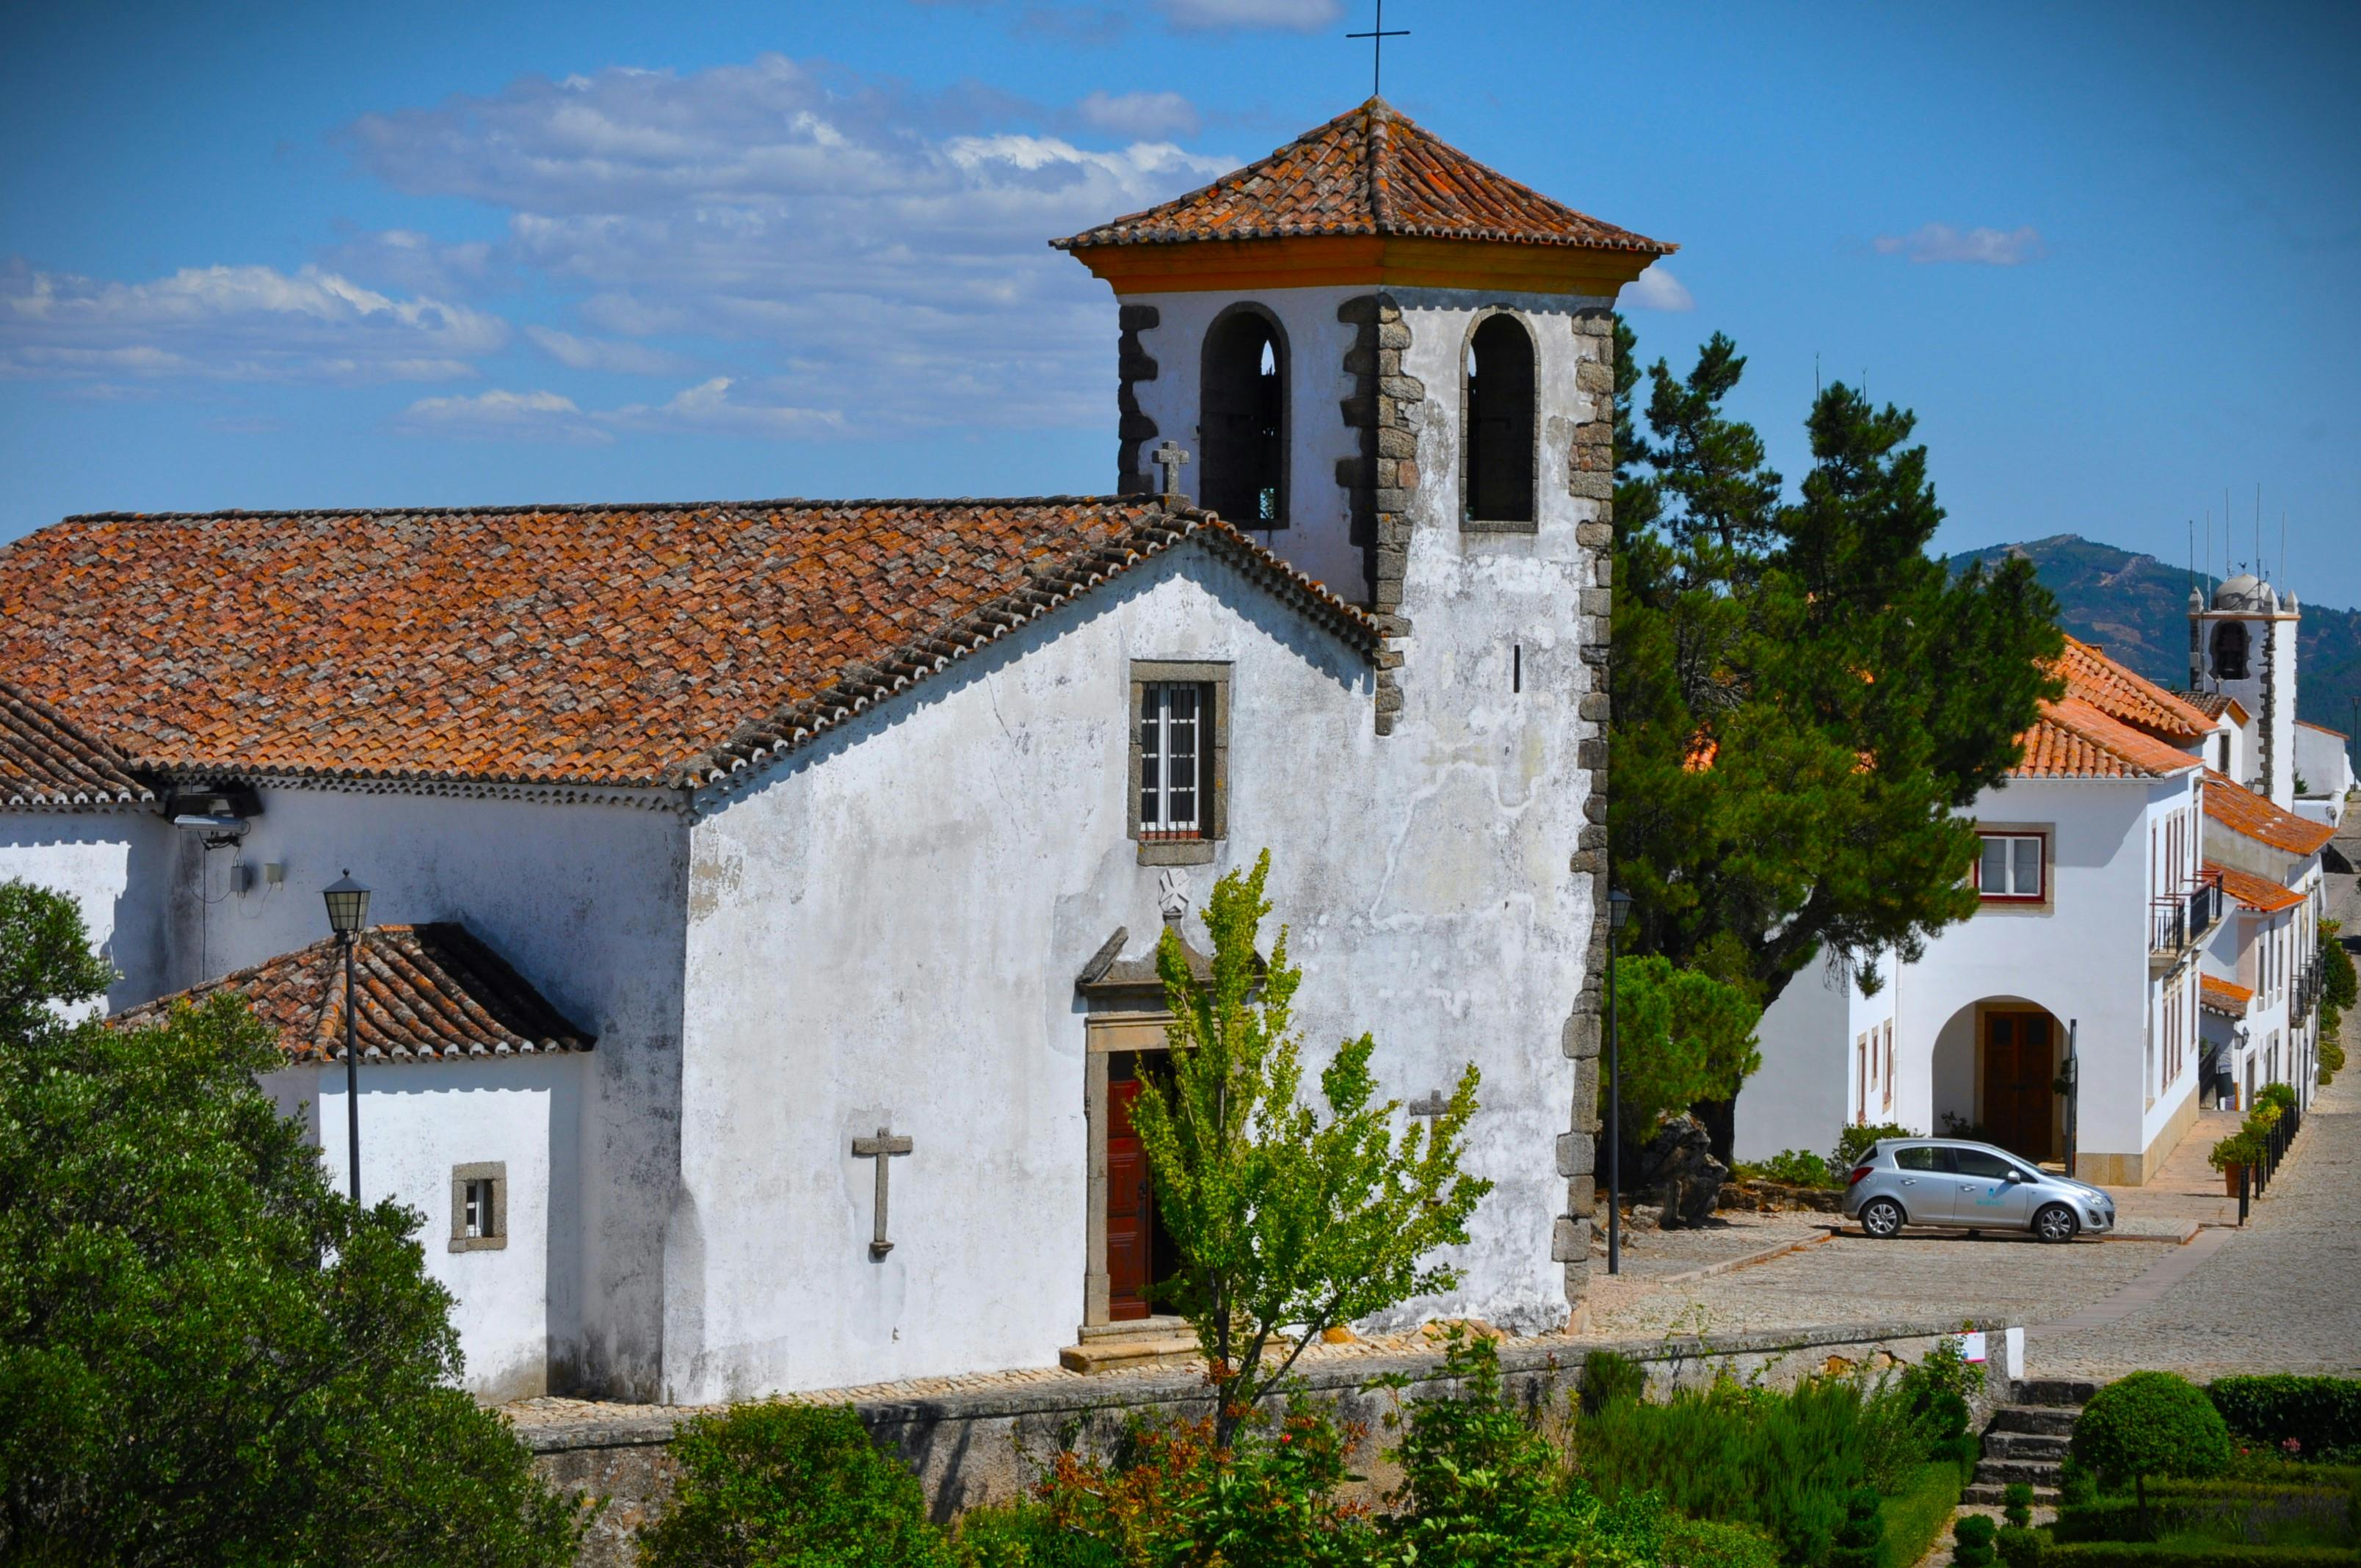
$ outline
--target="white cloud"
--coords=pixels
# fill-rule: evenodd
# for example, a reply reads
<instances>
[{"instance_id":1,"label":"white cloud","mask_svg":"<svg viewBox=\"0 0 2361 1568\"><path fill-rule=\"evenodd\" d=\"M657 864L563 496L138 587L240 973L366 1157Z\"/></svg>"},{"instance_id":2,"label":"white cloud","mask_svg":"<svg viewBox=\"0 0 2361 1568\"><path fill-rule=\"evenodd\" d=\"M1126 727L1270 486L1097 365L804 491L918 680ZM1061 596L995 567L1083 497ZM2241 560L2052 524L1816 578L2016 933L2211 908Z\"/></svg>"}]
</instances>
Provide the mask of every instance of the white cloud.
<instances>
[{"instance_id":1,"label":"white cloud","mask_svg":"<svg viewBox=\"0 0 2361 1568\"><path fill-rule=\"evenodd\" d=\"M1097 129L1146 139L1193 136L1202 126L1198 112L1186 97L1175 91L1134 92L1115 96L1102 90L1093 92L1076 105L1082 122Z\"/></svg>"},{"instance_id":2,"label":"white cloud","mask_svg":"<svg viewBox=\"0 0 2361 1568\"><path fill-rule=\"evenodd\" d=\"M748 367L783 411L830 410L864 433L952 424L1071 424L1102 417L1108 348L1104 287L1043 242L1202 183L1237 160L1192 155L1139 130L1112 150L1009 126L1023 106L972 91L933 97L774 56L692 74L617 70L556 82L524 78L495 93L362 118L345 136L361 166L404 192L487 203L508 216L500 259L578 300L581 322L609 337L700 340L699 360Z\"/></svg>"},{"instance_id":3,"label":"white cloud","mask_svg":"<svg viewBox=\"0 0 2361 1568\"><path fill-rule=\"evenodd\" d=\"M1188 30L1213 29L1273 29L1308 32L1334 24L1343 16L1342 0L1159 0L1159 7L1173 27Z\"/></svg>"},{"instance_id":4,"label":"white cloud","mask_svg":"<svg viewBox=\"0 0 2361 1568\"><path fill-rule=\"evenodd\" d=\"M691 366L684 356L642 344L587 337L536 324L524 328L525 335L546 354L569 368L634 375L670 376L685 373Z\"/></svg>"},{"instance_id":5,"label":"white cloud","mask_svg":"<svg viewBox=\"0 0 2361 1568\"><path fill-rule=\"evenodd\" d=\"M1664 312L1686 312L1694 309L1695 302L1691 293L1665 267L1662 261L1651 265L1619 295L1620 302L1641 309Z\"/></svg>"},{"instance_id":6,"label":"white cloud","mask_svg":"<svg viewBox=\"0 0 2361 1568\"><path fill-rule=\"evenodd\" d=\"M412 403L398 422L399 427L414 433L433 433L465 437L560 442L583 444L610 444L613 435L588 421L572 400L547 390L522 392L495 389L476 395L427 398Z\"/></svg>"},{"instance_id":7,"label":"white cloud","mask_svg":"<svg viewBox=\"0 0 2361 1568\"><path fill-rule=\"evenodd\" d=\"M1943 223L1929 223L1905 236L1881 235L1872 242L1880 254L1902 254L1914 263L1952 262L2011 267L2041 258L2047 251L2037 229L2028 225L2007 231L1982 226L1961 231Z\"/></svg>"},{"instance_id":8,"label":"white cloud","mask_svg":"<svg viewBox=\"0 0 2361 1568\"><path fill-rule=\"evenodd\" d=\"M192 377L225 379L357 382L460 378L473 373L471 361L501 346L508 326L496 316L426 296L396 297L363 287L336 273L309 266L291 274L265 266L190 268L144 283L107 282L76 275L34 271L19 263L0 269L0 367L14 375Z\"/></svg>"},{"instance_id":9,"label":"white cloud","mask_svg":"<svg viewBox=\"0 0 2361 1568\"><path fill-rule=\"evenodd\" d=\"M839 411L732 400L730 394L735 381L719 377L683 390L660 406L631 405L597 416L617 425L643 429L671 429L774 437L807 437L847 434L846 422Z\"/></svg>"}]
</instances>

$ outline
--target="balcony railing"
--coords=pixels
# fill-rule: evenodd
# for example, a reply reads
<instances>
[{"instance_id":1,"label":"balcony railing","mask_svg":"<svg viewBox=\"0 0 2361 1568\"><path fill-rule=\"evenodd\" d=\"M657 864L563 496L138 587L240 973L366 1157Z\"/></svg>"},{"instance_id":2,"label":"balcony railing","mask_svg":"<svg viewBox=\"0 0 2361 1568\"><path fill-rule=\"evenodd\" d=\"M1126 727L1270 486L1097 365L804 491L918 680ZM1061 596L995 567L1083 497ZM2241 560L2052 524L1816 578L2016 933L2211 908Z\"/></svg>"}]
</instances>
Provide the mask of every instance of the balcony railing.
<instances>
[{"instance_id":1,"label":"balcony railing","mask_svg":"<svg viewBox=\"0 0 2361 1568\"><path fill-rule=\"evenodd\" d=\"M2217 872L2203 874L2178 893L2151 899L2151 954L2160 957L2176 955L2203 937L2222 917L2224 901L2221 875Z\"/></svg>"}]
</instances>

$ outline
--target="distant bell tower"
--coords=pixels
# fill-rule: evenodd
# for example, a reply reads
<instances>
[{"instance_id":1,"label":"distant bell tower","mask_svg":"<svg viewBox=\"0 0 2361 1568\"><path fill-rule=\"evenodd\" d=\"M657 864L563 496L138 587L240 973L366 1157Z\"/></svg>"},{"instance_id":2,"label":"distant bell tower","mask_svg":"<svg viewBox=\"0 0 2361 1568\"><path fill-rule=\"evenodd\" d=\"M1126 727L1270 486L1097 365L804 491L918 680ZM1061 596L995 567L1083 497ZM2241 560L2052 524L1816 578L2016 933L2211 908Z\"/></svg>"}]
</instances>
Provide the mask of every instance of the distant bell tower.
<instances>
[{"instance_id":1,"label":"distant bell tower","mask_svg":"<svg viewBox=\"0 0 2361 1568\"><path fill-rule=\"evenodd\" d=\"M2208 606L2200 594L2192 593L2190 611L2191 689L2231 696L2253 717L2255 769L2252 778L2242 780L2282 807L2292 808L2295 796L2295 724L2299 607L2294 594L2281 595L2253 574L2242 573L2221 583Z\"/></svg>"}]
</instances>

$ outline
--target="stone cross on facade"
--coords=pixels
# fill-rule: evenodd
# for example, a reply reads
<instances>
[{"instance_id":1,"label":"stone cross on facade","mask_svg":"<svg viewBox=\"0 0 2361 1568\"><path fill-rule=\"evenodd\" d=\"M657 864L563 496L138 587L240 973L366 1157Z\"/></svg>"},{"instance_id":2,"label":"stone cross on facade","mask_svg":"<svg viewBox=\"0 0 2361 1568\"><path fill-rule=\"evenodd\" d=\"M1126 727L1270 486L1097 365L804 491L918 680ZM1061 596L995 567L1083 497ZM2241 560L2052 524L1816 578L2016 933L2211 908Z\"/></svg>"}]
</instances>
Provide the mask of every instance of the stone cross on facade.
<instances>
[{"instance_id":1,"label":"stone cross on facade","mask_svg":"<svg viewBox=\"0 0 2361 1568\"><path fill-rule=\"evenodd\" d=\"M890 1157L910 1155L914 1146L911 1136L891 1135L890 1125L878 1127L875 1137L855 1137L851 1145L853 1157L875 1159L875 1174L873 1237L869 1248L873 1258L882 1258L891 1251L894 1244L887 1238Z\"/></svg>"},{"instance_id":2,"label":"stone cross on facade","mask_svg":"<svg viewBox=\"0 0 2361 1568\"><path fill-rule=\"evenodd\" d=\"M1407 1108L1411 1116L1430 1118L1430 1143L1433 1132L1448 1105L1448 1102L1439 1091L1430 1091L1425 1096L1411 1101Z\"/></svg>"},{"instance_id":3,"label":"stone cross on facade","mask_svg":"<svg viewBox=\"0 0 2361 1568\"><path fill-rule=\"evenodd\" d=\"M1163 495L1175 497L1180 493L1180 468L1191 460L1187 452L1169 438L1150 453L1151 460L1164 470Z\"/></svg>"}]
</instances>

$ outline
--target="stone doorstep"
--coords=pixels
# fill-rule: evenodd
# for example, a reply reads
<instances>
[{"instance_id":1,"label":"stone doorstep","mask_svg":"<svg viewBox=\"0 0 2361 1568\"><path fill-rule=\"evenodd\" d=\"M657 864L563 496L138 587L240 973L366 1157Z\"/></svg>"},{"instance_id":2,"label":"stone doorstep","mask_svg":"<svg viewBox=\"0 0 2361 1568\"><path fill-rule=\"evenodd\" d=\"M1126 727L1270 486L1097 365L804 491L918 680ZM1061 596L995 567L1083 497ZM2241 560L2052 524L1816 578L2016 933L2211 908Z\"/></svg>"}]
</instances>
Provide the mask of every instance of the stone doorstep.
<instances>
[{"instance_id":1,"label":"stone doorstep","mask_svg":"<svg viewBox=\"0 0 2361 1568\"><path fill-rule=\"evenodd\" d=\"M2006 1503L2005 1485L1971 1483L1963 1489L1961 1501L1964 1506L2003 1507ZM2033 1489L2033 1506L2037 1508L2056 1508L2061 1503L2061 1495L2058 1488L2036 1484Z\"/></svg>"},{"instance_id":2,"label":"stone doorstep","mask_svg":"<svg viewBox=\"0 0 2361 1568\"><path fill-rule=\"evenodd\" d=\"M1147 1318L1082 1326L1078 1332L1078 1342L1085 1343L1100 1341L1159 1338L1190 1332L1185 1319L1177 1315L1155 1314Z\"/></svg>"},{"instance_id":3,"label":"stone doorstep","mask_svg":"<svg viewBox=\"0 0 2361 1568\"><path fill-rule=\"evenodd\" d=\"M1992 1432L2070 1436L2080 1408L2066 1406L2007 1405L1997 1409L1986 1431Z\"/></svg>"},{"instance_id":4,"label":"stone doorstep","mask_svg":"<svg viewBox=\"0 0 2361 1568\"><path fill-rule=\"evenodd\" d=\"M1180 1331L1093 1337L1060 1351L1060 1365L1070 1371L1085 1374L1163 1366L1178 1366L1199 1360L1199 1348L1193 1332Z\"/></svg>"}]
</instances>

